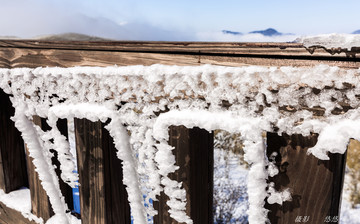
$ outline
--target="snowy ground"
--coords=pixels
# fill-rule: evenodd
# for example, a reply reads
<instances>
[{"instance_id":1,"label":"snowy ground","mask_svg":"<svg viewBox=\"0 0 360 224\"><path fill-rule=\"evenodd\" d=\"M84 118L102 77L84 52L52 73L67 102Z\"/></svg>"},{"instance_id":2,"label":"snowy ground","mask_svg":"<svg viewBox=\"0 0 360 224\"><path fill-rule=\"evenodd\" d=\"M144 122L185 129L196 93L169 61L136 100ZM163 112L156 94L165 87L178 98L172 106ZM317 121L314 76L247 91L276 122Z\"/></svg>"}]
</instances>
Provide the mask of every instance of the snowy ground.
<instances>
[{"instance_id":1,"label":"snowy ground","mask_svg":"<svg viewBox=\"0 0 360 224\"><path fill-rule=\"evenodd\" d=\"M243 163L242 165L238 156L233 153L215 147L214 152L214 223L220 224L221 223L248 223L248 217L246 212L249 208L247 190L247 181L248 171Z\"/></svg>"},{"instance_id":2,"label":"snowy ground","mask_svg":"<svg viewBox=\"0 0 360 224\"><path fill-rule=\"evenodd\" d=\"M360 224L360 205L356 205L358 206L355 208L351 208L351 206L349 202L343 198L341 207L340 224Z\"/></svg>"},{"instance_id":3,"label":"snowy ground","mask_svg":"<svg viewBox=\"0 0 360 224\"><path fill-rule=\"evenodd\" d=\"M360 204L359 204L354 208L352 208L351 204L349 201L349 188L348 186L350 182L350 176L345 174L344 186L343 191L341 209L340 220L340 224L360 224Z\"/></svg>"}]
</instances>

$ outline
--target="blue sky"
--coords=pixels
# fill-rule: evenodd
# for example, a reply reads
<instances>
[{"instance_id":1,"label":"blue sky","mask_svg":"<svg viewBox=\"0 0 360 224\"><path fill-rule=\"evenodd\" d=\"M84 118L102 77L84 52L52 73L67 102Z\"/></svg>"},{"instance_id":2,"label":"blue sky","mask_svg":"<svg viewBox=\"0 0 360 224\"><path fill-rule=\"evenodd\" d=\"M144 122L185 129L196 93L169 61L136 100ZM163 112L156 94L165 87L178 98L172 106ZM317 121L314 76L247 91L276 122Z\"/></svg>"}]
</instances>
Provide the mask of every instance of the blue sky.
<instances>
[{"instance_id":1,"label":"blue sky","mask_svg":"<svg viewBox=\"0 0 360 224\"><path fill-rule=\"evenodd\" d=\"M30 37L55 33L76 32L116 39L143 40L225 40L221 30L231 30L245 33L255 30L260 30L272 27L283 33L291 33L299 35L311 35L325 33L349 33L360 29L360 21L359 17L360 1L356 0L311 0L294 1L286 0L217 0L200 0L196 1L182 0L174 1L166 0L43 0L0 0L1 4L0 11L0 36L8 35L23 37Z\"/></svg>"}]
</instances>

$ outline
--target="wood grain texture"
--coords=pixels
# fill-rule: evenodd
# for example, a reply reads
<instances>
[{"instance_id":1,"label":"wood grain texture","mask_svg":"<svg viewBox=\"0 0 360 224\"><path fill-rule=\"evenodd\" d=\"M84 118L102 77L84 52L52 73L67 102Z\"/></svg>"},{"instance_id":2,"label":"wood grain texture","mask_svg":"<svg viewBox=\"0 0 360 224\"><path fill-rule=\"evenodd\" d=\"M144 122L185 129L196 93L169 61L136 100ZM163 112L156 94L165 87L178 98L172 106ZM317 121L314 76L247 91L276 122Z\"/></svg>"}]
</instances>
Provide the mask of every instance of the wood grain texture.
<instances>
[{"instance_id":1,"label":"wood grain texture","mask_svg":"<svg viewBox=\"0 0 360 224\"><path fill-rule=\"evenodd\" d=\"M105 196L106 218L106 224L131 224L130 206L128 200L128 195L124 184L123 183L123 177L122 160L118 159L117 155L117 151L114 144L109 132L105 128L103 123L102 126L102 136L104 159L104 167L105 189Z\"/></svg>"},{"instance_id":2,"label":"wood grain texture","mask_svg":"<svg viewBox=\"0 0 360 224\"><path fill-rule=\"evenodd\" d=\"M191 217L195 224L209 223L213 223L213 215L212 210L213 200L213 134L199 128L188 129L183 126L171 126L169 129L169 144L175 148L173 151L176 160L176 164L180 168L174 173L169 175L170 178L177 181L182 182L182 186L187 192L186 196L187 200L186 213ZM154 217L154 222L158 224L164 223L171 224L177 224L178 222L171 218L168 212L168 207L166 204L168 197L162 192L158 202L154 203L155 208L159 211L158 215Z\"/></svg>"},{"instance_id":3,"label":"wood grain texture","mask_svg":"<svg viewBox=\"0 0 360 224\"><path fill-rule=\"evenodd\" d=\"M102 123L100 122L91 122L85 119L75 119L75 128L76 144L78 163L78 170L80 178L80 196L81 218L83 224L127 224L131 223L130 210L127 193L125 187L122 182L122 169L121 160L117 159L116 152L112 139Z\"/></svg>"},{"instance_id":4,"label":"wood grain texture","mask_svg":"<svg viewBox=\"0 0 360 224\"><path fill-rule=\"evenodd\" d=\"M310 54L301 44L287 43L223 43L189 42L77 42L49 41L0 40L0 67L4 68L27 67L54 66L67 67L78 66L145 65L159 64L172 65L196 65L209 64L227 66L260 65L265 66L312 66L320 64L325 64L347 68L358 68L360 64L360 58L349 58L344 55L346 53L331 55L322 49L316 50L314 54Z\"/></svg>"},{"instance_id":5,"label":"wood grain texture","mask_svg":"<svg viewBox=\"0 0 360 224\"><path fill-rule=\"evenodd\" d=\"M6 206L6 205L1 202L0 203L0 223L3 224L35 224L37 223L26 218L19 212Z\"/></svg>"},{"instance_id":6,"label":"wood grain texture","mask_svg":"<svg viewBox=\"0 0 360 224\"><path fill-rule=\"evenodd\" d=\"M85 119L74 119L75 129L75 133L77 157L79 178L80 205L81 211L81 219L83 224L105 224L106 217L105 210L105 199L104 176L104 166L103 162L104 158L103 154L101 134L101 122L91 122Z\"/></svg>"},{"instance_id":7,"label":"wood grain texture","mask_svg":"<svg viewBox=\"0 0 360 224\"><path fill-rule=\"evenodd\" d=\"M51 206L49 199L39 180L38 175L34 169L35 168L32 162L32 159L28 157L28 166L30 182L30 190L32 205L32 213L46 220L50 218L54 213ZM57 152L54 150L50 150L54 155L51 159L52 163L55 167L55 172L59 180L59 184L61 192L68 206L69 210L73 210L73 205L72 188L61 179L60 163L57 157ZM47 131L51 129L48 125L45 119L37 116L33 116L33 122L40 127L42 130ZM59 119L57 125L59 130L64 136L68 137L67 124L67 119Z\"/></svg>"},{"instance_id":8,"label":"wood grain texture","mask_svg":"<svg viewBox=\"0 0 360 224\"><path fill-rule=\"evenodd\" d=\"M14 122L10 118L15 114L15 109L13 108L8 95L6 94L0 88L0 106L1 104L0 113L0 188L4 190L6 194L14 190L18 189L21 187L28 187L28 182L26 166L24 143L21 136L20 132L16 128Z\"/></svg>"},{"instance_id":9,"label":"wood grain texture","mask_svg":"<svg viewBox=\"0 0 360 224\"><path fill-rule=\"evenodd\" d=\"M46 222L54 213L50 202L45 190L43 188L37 172L35 171L35 167L33 163L33 159L29 156L29 151L27 147L25 145L27 157L27 167L29 183L29 186L31 198L31 212L35 215L42 218ZM34 116L33 119L34 124L39 125L37 126L43 127L41 118L37 116Z\"/></svg>"},{"instance_id":10,"label":"wood grain texture","mask_svg":"<svg viewBox=\"0 0 360 224\"><path fill-rule=\"evenodd\" d=\"M236 55L244 55L248 54L259 55L300 55L316 57L318 56L333 57L346 57L345 52L339 52L339 54L330 55L325 49L319 47L308 50L300 43L249 43L245 42L241 43L237 42L180 42L158 41L57 41L35 40L0 40L0 47L5 48L39 49L51 49L74 50L103 51L132 52L155 53L168 53L203 54L213 54ZM356 53L360 52L359 48L353 48L352 52Z\"/></svg>"},{"instance_id":11,"label":"wood grain texture","mask_svg":"<svg viewBox=\"0 0 360 224\"><path fill-rule=\"evenodd\" d=\"M275 163L279 170L279 174L273 177L269 177L269 182L274 182L276 190L282 190L289 188L292 193L292 201L285 202L282 206L275 204L266 204L266 208L270 210L268 216L272 224L282 224L295 223L296 217L300 217L309 216L309 221L306 223L325 223L326 216L334 217L339 215L341 193L342 189L346 155L338 154L329 154L330 160L324 161L318 159L312 155L307 155L307 149L315 145L317 141L317 135L313 134L307 138L300 135L287 135L279 136L275 133L267 133L267 155L270 159L272 153L276 152Z\"/></svg>"}]
</instances>

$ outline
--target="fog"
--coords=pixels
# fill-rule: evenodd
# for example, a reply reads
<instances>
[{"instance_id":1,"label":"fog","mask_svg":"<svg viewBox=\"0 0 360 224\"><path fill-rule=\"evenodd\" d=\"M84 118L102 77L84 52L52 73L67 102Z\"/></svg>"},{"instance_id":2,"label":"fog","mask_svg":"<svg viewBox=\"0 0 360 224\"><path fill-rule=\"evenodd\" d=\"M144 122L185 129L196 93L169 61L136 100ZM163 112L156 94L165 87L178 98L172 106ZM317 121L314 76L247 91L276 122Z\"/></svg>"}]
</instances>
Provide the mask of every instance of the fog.
<instances>
[{"instance_id":1,"label":"fog","mask_svg":"<svg viewBox=\"0 0 360 224\"><path fill-rule=\"evenodd\" d=\"M129 3L121 10L122 14L114 15L120 10L115 10L111 11L109 7L105 7L98 11L94 10L94 6L90 7L83 2L77 1L63 0L62 4L58 2L41 0L34 1L22 0L16 0L8 1L0 0L0 36L15 36L21 38L32 38L55 34L70 33L78 33L110 39L117 40L137 40L160 41L225 41L248 42L286 42L295 40L297 35L266 36L259 34L254 34L234 35L221 33L221 30L209 31L205 31L188 28L168 27L161 27L160 25L152 24L137 11L135 5ZM132 6L136 15L130 16L132 11ZM107 9L110 13L104 13Z\"/></svg>"}]
</instances>

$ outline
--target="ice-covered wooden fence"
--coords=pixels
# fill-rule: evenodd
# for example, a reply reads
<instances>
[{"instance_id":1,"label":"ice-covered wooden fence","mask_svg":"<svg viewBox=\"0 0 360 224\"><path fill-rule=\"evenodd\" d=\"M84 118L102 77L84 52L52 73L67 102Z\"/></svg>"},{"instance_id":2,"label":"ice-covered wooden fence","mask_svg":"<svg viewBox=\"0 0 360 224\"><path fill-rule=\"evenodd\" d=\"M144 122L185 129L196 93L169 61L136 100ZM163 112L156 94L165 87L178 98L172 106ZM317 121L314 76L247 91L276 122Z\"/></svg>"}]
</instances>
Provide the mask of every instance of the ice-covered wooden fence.
<instances>
[{"instance_id":1,"label":"ice-covered wooden fence","mask_svg":"<svg viewBox=\"0 0 360 224\"><path fill-rule=\"evenodd\" d=\"M38 221L70 222L73 208L71 188L66 182L73 184L76 176L72 174L71 157L66 147L67 127L66 119L75 119L76 150L80 185L81 223L131 223L130 209L136 223L144 223L156 210L160 213L154 216L154 223L175 223L179 222L212 223L213 151L211 130L218 129L242 133L248 162L252 164L248 182L250 207L249 220L253 223L260 223L269 218L272 223L294 223L299 217L309 219L308 223L322 223L326 216L338 216L346 156L333 152L344 152L347 139L359 136L356 129L360 100L359 69L360 61L356 56L357 47L333 56L321 48L310 54L301 44L241 43L112 42L68 42L0 41L1 86L1 110L0 187L7 193L22 187L29 187L31 196L31 213L21 213L0 202L0 219L4 223L34 223ZM35 67L110 66L115 65L143 65L162 64L194 67L168 67L164 66L114 68L30 69ZM313 147L318 141L320 145L307 156L307 149ZM211 64L220 66L195 67L203 64ZM15 114L16 126L9 118ZM292 201L282 201L288 197L291 192ZM152 209L149 199L156 200ZM245 67L248 65L259 65L264 67ZM169 145L174 147L173 158ZM22 132L25 145L17 128ZM26 217L36 219L31 222ZM12 97L13 107L8 96Z\"/></svg>"}]
</instances>

